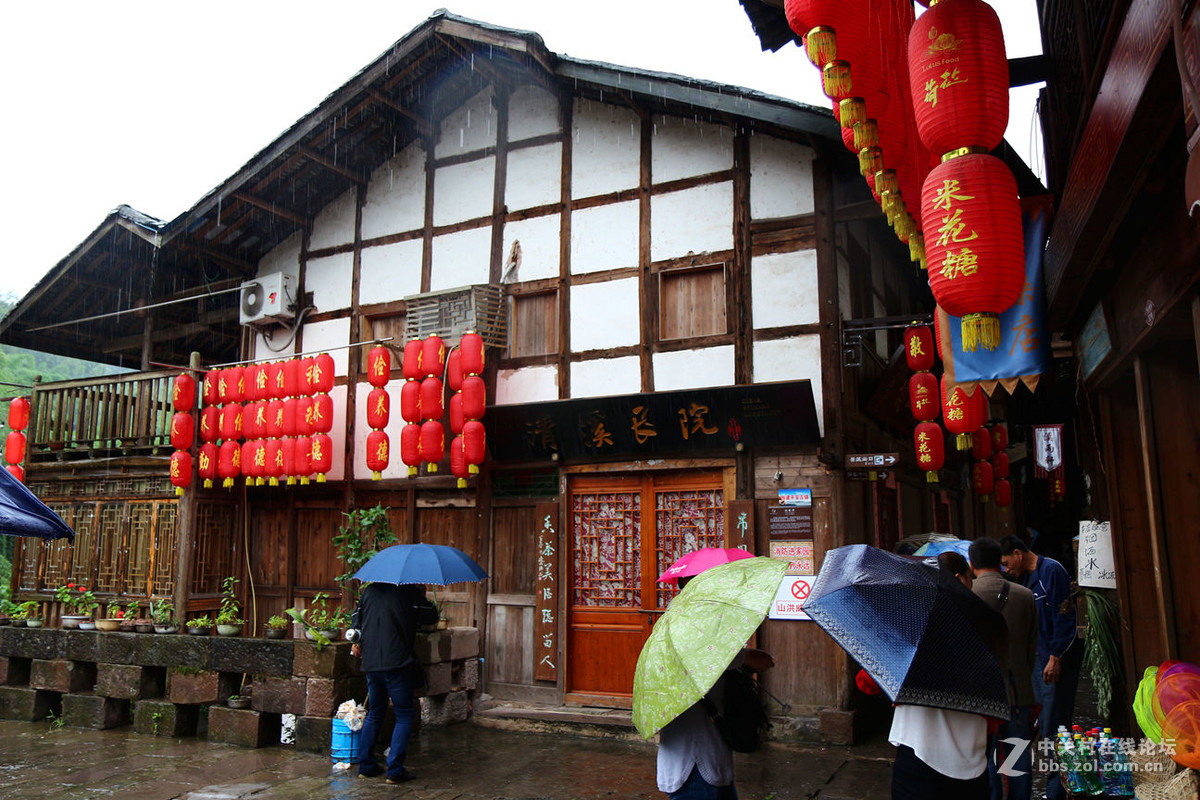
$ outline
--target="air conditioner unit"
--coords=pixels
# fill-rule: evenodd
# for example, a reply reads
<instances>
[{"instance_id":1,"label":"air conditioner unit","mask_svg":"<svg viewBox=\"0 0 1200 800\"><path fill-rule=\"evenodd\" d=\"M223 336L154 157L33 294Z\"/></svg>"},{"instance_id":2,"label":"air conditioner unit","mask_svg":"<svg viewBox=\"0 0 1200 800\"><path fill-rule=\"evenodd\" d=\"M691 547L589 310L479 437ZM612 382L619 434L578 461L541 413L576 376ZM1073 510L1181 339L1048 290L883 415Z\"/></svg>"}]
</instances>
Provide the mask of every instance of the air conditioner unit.
<instances>
[{"instance_id":1,"label":"air conditioner unit","mask_svg":"<svg viewBox=\"0 0 1200 800\"><path fill-rule=\"evenodd\" d=\"M262 326L278 321L286 321L294 318L294 289L295 277L282 271L262 275L241 284L239 298L239 322L244 325Z\"/></svg>"}]
</instances>

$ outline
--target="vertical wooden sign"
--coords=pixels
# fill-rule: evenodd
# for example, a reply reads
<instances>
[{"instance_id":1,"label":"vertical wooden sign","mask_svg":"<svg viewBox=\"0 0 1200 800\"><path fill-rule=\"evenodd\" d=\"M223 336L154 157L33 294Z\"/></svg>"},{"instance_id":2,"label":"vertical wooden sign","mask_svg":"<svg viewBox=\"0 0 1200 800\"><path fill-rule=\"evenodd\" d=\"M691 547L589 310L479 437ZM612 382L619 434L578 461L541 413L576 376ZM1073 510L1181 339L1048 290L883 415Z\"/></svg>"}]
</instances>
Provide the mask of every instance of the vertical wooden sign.
<instances>
[{"instance_id":1,"label":"vertical wooden sign","mask_svg":"<svg viewBox=\"0 0 1200 800\"><path fill-rule=\"evenodd\" d=\"M743 549L753 554L755 551L754 500L728 500L726 504L726 516L725 535L727 547Z\"/></svg>"},{"instance_id":2,"label":"vertical wooden sign","mask_svg":"<svg viewBox=\"0 0 1200 800\"><path fill-rule=\"evenodd\" d=\"M558 657L557 638L557 611L559 607L558 508L557 503L539 503L536 507L536 517L539 527L536 540L536 569L534 621L535 680L556 681Z\"/></svg>"}]
</instances>

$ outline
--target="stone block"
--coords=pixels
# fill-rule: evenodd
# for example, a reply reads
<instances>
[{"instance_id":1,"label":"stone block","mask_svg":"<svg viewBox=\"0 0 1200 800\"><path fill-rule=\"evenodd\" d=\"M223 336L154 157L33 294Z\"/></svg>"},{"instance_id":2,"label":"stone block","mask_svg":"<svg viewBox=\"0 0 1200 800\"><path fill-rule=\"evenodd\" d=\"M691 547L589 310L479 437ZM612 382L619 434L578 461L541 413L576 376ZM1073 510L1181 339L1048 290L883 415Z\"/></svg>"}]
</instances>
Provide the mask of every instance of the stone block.
<instances>
[{"instance_id":1,"label":"stone block","mask_svg":"<svg viewBox=\"0 0 1200 800\"><path fill-rule=\"evenodd\" d=\"M182 704L204 704L222 701L232 694L238 693L240 686L240 675L229 673L219 673L208 670L193 670L189 668L181 667L167 669L167 695L170 702Z\"/></svg>"},{"instance_id":2,"label":"stone block","mask_svg":"<svg viewBox=\"0 0 1200 800\"><path fill-rule=\"evenodd\" d=\"M279 743L281 731L281 715L274 713L264 713L259 711L246 709L232 709L222 706L211 706L208 710L208 740L248 747L258 748Z\"/></svg>"},{"instance_id":3,"label":"stone block","mask_svg":"<svg viewBox=\"0 0 1200 800\"><path fill-rule=\"evenodd\" d=\"M450 660L455 661L479 656L479 629L472 627L452 627L448 629L450 641Z\"/></svg>"},{"instance_id":4,"label":"stone block","mask_svg":"<svg viewBox=\"0 0 1200 800\"><path fill-rule=\"evenodd\" d=\"M34 658L31 663L30 684L32 688L62 693L91 691L96 684L96 664L88 662L78 662L61 659L47 660Z\"/></svg>"},{"instance_id":5,"label":"stone block","mask_svg":"<svg viewBox=\"0 0 1200 800\"><path fill-rule=\"evenodd\" d=\"M142 700L136 703L133 718L133 725L135 732L147 735L169 737L191 737L196 735L199 716L201 706L175 704L165 700Z\"/></svg>"},{"instance_id":6,"label":"stone block","mask_svg":"<svg viewBox=\"0 0 1200 800\"><path fill-rule=\"evenodd\" d=\"M452 666L450 662L440 662L424 665L426 681L426 687L414 693L418 696L430 696L447 694L452 688Z\"/></svg>"},{"instance_id":7,"label":"stone block","mask_svg":"<svg viewBox=\"0 0 1200 800\"><path fill-rule=\"evenodd\" d=\"M830 744L839 745L852 745L854 737L854 712L850 710L843 710L832 708L827 708L819 710L819 730L822 739Z\"/></svg>"},{"instance_id":8,"label":"stone block","mask_svg":"<svg viewBox=\"0 0 1200 800\"><path fill-rule=\"evenodd\" d=\"M61 713L61 696L57 693L37 690L28 687L8 686L0 686L0 718L30 722L46 719L50 712Z\"/></svg>"},{"instance_id":9,"label":"stone block","mask_svg":"<svg viewBox=\"0 0 1200 800\"><path fill-rule=\"evenodd\" d=\"M133 663L137 661L135 657L137 640L142 637L135 633L111 632L100 632L98 636L98 649L96 661L108 663Z\"/></svg>"},{"instance_id":10,"label":"stone block","mask_svg":"<svg viewBox=\"0 0 1200 800\"><path fill-rule=\"evenodd\" d=\"M283 643L295 647L291 673L303 677L338 678L361 674L358 662L350 653L351 644L347 642L337 642L324 646L319 646L307 640Z\"/></svg>"},{"instance_id":11,"label":"stone block","mask_svg":"<svg viewBox=\"0 0 1200 800\"><path fill-rule=\"evenodd\" d=\"M455 691L445 695L429 696L420 698L420 719L422 725L443 726L468 720L470 713L470 705L468 693L463 691Z\"/></svg>"},{"instance_id":12,"label":"stone block","mask_svg":"<svg viewBox=\"0 0 1200 800\"><path fill-rule=\"evenodd\" d=\"M252 696L252 707L257 711L278 714L288 713L302 716L305 712L307 677L284 677L268 676L255 681Z\"/></svg>"},{"instance_id":13,"label":"stone block","mask_svg":"<svg viewBox=\"0 0 1200 800\"><path fill-rule=\"evenodd\" d=\"M365 677L340 678L336 679L309 677L307 681L306 688L305 716L332 718L341 702L352 699L365 703L367 689Z\"/></svg>"},{"instance_id":14,"label":"stone block","mask_svg":"<svg viewBox=\"0 0 1200 800\"><path fill-rule=\"evenodd\" d=\"M97 664L96 694L107 697L130 699L152 698L163 697L166 685L166 669L162 667L144 667L136 665L112 664Z\"/></svg>"},{"instance_id":15,"label":"stone block","mask_svg":"<svg viewBox=\"0 0 1200 800\"><path fill-rule=\"evenodd\" d=\"M183 667L193 669L209 669L209 637L192 636L177 634L156 634L135 636L132 643L135 649L135 655L132 662L150 666L169 667Z\"/></svg>"},{"instance_id":16,"label":"stone block","mask_svg":"<svg viewBox=\"0 0 1200 800\"><path fill-rule=\"evenodd\" d=\"M62 718L67 726L97 730L104 730L118 727L128 724L130 713L130 704L128 700L103 697L90 693L66 694L62 696Z\"/></svg>"},{"instance_id":17,"label":"stone block","mask_svg":"<svg viewBox=\"0 0 1200 800\"><path fill-rule=\"evenodd\" d=\"M23 657L42 659L54 659L62 657L62 643L65 632L60 629L40 628L16 628L4 625L1 629L3 637L3 648L0 655L15 655Z\"/></svg>"},{"instance_id":18,"label":"stone block","mask_svg":"<svg viewBox=\"0 0 1200 800\"><path fill-rule=\"evenodd\" d=\"M24 686L29 684L31 665L31 659L14 656L0 656L0 685Z\"/></svg>"},{"instance_id":19,"label":"stone block","mask_svg":"<svg viewBox=\"0 0 1200 800\"><path fill-rule=\"evenodd\" d=\"M414 644L414 653L422 663L427 665L438 662L450 660L451 648L451 637L448 631L441 631L427 633L419 632L416 636Z\"/></svg>"},{"instance_id":20,"label":"stone block","mask_svg":"<svg viewBox=\"0 0 1200 800\"><path fill-rule=\"evenodd\" d=\"M332 722L330 717L320 716L298 716L296 720L295 737L295 746L298 751L329 755L332 742Z\"/></svg>"},{"instance_id":21,"label":"stone block","mask_svg":"<svg viewBox=\"0 0 1200 800\"><path fill-rule=\"evenodd\" d=\"M452 684L454 688L470 691L477 691L480 685L481 665L479 658L468 658L453 664Z\"/></svg>"},{"instance_id":22,"label":"stone block","mask_svg":"<svg viewBox=\"0 0 1200 800\"><path fill-rule=\"evenodd\" d=\"M99 660L99 638L102 634L97 631L90 631L68 630L63 633L62 640L62 650L61 657L76 661L95 662Z\"/></svg>"},{"instance_id":23,"label":"stone block","mask_svg":"<svg viewBox=\"0 0 1200 800\"><path fill-rule=\"evenodd\" d=\"M209 668L218 671L236 672L263 675L292 675L294 647L293 642L251 638L218 636L211 639Z\"/></svg>"}]
</instances>

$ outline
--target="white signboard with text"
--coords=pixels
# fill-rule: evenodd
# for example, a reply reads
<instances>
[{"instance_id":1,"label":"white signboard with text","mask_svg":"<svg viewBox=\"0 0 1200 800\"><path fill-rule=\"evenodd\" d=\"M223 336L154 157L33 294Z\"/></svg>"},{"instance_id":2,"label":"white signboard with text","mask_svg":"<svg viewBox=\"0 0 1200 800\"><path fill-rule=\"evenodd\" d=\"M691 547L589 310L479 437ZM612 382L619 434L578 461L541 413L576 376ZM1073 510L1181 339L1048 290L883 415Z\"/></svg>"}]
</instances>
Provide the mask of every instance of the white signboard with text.
<instances>
[{"instance_id":1,"label":"white signboard with text","mask_svg":"<svg viewBox=\"0 0 1200 800\"><path fill-rule=\"evenodd\" d=\"M790 575L784 577L773 601L768 616L773 619L812 620L809 616L802 611L802 606L810 593L815 580L815 575Z\"/></svg>"},{"instance_id":2,"label":"white signboard with text","mask_svg":"<svg viewBox=\"0 0 1200 800\"><path fill-rule=\"evenodd\" d=\"M1106 522L1083 520L1079 524L1078 571L1077 579L1079 586L1116 589L1115 568L1110 523Z\"/></svg>"}]
</instances>

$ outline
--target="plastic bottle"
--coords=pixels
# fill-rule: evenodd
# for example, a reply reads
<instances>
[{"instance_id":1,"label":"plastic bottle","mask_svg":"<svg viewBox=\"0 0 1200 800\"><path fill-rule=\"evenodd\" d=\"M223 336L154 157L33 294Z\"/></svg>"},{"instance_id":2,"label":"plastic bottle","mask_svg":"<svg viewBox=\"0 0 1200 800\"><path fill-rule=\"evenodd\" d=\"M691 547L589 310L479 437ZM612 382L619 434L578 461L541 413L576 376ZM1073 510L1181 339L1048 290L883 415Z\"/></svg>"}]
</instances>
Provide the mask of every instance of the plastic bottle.
<instances>
[{"instance_id":1,"label":"plastic bottle","mask_svg":"<svg viewBox=\"0 0 1200 800\"><path fill-rule=\"evenodd\" d=\"M1061 728L1056 740L1056 752L1062 778L1070 794L1077 794L1083 791L1072 740L1064 728ZM1048 776L1047 780L1058 780L1057 776Z\"/></svg>"},{"instance_id":2,"label":"plastic bottle","mask_svg":"<svg viewBox=\"0 0 1200 800\"><path fill-rule=\"evenodd\" d=\"M1082 733L1075 733L1073 737L1078 770L1080 775L1081 793L1088 795L1101 795L1105 792L1103 785L1092 750L1087 744Z\"/></svg>"},{"instance_id":3,"label":"plastic bottle","mask_svg":"<svg viewBox=\"0 0 1200 800\"><path fill-rule=\"evenodd\" d=\"M1120 796L1120 778L1116 761L1115 743L1110 737L1107 729L1100 732L1097 741L1097 754L1104 794L1112 797Z\"/></svg>"},{"instance_id":4,"label":"plastic bottle","mask_svg":"<svg viewBox=\"0 0 1200 800\"><path fill-rule=\"evenodd\" d=\"M1121 742L1111 738L1111 729L1104 729L1109 735L1112 745L1116 770L1118 788L1116 796L1121 797L1134 797L1133 770L1127 754L1121 746Z\"/></svg>"}]
</instances>

